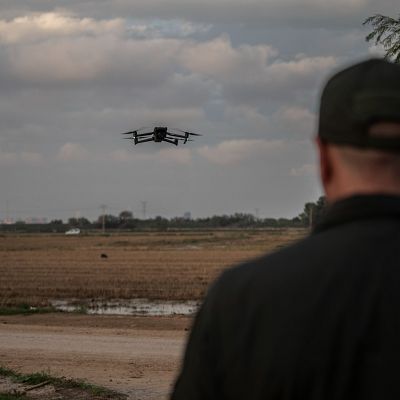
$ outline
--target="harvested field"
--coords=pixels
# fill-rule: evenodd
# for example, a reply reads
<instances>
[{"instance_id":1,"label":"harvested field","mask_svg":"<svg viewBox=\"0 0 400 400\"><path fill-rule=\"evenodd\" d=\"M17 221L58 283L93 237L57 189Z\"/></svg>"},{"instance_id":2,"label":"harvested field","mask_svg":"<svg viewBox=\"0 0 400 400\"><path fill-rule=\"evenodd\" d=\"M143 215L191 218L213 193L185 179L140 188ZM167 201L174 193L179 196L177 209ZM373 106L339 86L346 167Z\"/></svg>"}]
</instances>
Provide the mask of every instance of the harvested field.
<instances>
[{"instance_id":1,"label":"harvested field","mask_svg":"<svg viewBox=\"0 0 400 400\"><path fill-rule=\"evenodd\" d=\"M50 299L74 298L79 299L118 299L141 298L168 300L197 300L203 297L209 284L227 267L277 249L301 238L306 234L306 230L293 229L277 230L257 231L209 231L115 234L105 236L95 235L70 236L37 234L33 235L0 235L0 305L13 305L23 303L34 305L47 305Z\"/></svg>"}]
</instances>

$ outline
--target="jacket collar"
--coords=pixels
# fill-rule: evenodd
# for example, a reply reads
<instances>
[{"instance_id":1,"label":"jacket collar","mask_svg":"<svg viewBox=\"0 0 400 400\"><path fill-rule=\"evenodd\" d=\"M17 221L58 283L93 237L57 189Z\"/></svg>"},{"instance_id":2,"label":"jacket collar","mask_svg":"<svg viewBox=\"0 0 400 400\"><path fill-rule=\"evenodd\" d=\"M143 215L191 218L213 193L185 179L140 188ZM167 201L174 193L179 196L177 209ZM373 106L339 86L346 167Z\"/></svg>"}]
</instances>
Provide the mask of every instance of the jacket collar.
<instances>
[{"instance_id":1,"label":"jacket collar","mask_svg":"<svg viewBox=\"0 0 400 400\"><path fill-rule=\"evenodd\" d=\"M327 208L320 222L314 228L313 233L319 233L319 232L344 223L351 222L356 220L376 218L400 218L400 196L390 195L380 195L357 195L336 202Z\"/></svg>"}]
</instances>

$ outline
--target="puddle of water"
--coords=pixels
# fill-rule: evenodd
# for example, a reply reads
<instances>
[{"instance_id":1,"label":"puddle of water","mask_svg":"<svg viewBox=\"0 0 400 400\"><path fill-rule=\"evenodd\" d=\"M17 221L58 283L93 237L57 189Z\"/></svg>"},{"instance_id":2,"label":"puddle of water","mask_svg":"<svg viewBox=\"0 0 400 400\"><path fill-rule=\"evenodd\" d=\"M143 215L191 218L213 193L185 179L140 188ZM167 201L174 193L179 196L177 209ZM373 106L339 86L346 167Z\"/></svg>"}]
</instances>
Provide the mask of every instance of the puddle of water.
<instances>
[{"instance_id":1,"label":"puddle of water","mask_svg":"<svg viewBox=\"0 0 400 400\"><path fill-rule=\"evenodd\" d=\"M115 315L140 315L157 316L180 315L191 315L197 312L199 306L199 302L193 301L180 302L172 301L159 301L144 299L138 299L124 300L126 299L105 301L99 300L85 300L71 299L69 300L50 300L52 306L61 311L68 312L75 312L84 311L88 314Z\"/></svg>"}]
</instances>

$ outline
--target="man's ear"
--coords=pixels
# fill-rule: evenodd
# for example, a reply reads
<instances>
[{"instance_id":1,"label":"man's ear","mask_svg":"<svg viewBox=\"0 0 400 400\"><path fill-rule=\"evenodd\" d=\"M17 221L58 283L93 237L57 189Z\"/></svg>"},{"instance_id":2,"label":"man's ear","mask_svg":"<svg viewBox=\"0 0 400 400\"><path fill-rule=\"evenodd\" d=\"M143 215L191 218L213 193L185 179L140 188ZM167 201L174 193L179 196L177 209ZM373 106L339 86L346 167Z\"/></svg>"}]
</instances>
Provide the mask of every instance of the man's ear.
<instances>
[{"instance_id":1,"label":"man's ear","mask_svg":"<svg viewBox=\"0 0 400 400\"><path fill-rule=\"evenodd\" d=\"M326 142L324 142L318 135L315 139L316 144L318 149L319 157L320 176L322 184L326 193L327 193L329 184L331 183L332 177L332 165L330 157L329 146Z\"/></svg>"}]
</instances>

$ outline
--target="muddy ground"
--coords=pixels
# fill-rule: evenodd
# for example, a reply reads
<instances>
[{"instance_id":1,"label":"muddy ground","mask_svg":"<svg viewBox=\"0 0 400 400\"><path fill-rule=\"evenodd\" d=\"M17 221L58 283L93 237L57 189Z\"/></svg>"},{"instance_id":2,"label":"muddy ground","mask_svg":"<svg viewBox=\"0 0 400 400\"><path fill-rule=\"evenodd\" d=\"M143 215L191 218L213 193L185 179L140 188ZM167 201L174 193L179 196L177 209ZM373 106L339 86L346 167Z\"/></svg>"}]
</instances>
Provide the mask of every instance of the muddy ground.
<instances>
[{"instance_id":1,"label":"muddy ground","mask_svg":"<svg viewBox=\"0 0 400 400\"><path fill-rule=\"evenodd\" d=\"M147 317L83 315L56 313L55 314L20 316L0 316L0 365L24 373L44 372L50 375L75 379L83 379L87 382L114 390L127 395L128 399L154 400L167 399L178 372L186 338L192 321L190 317ZM43 392L41 399L51 399Z\"/></svg>"}]
</instances>

